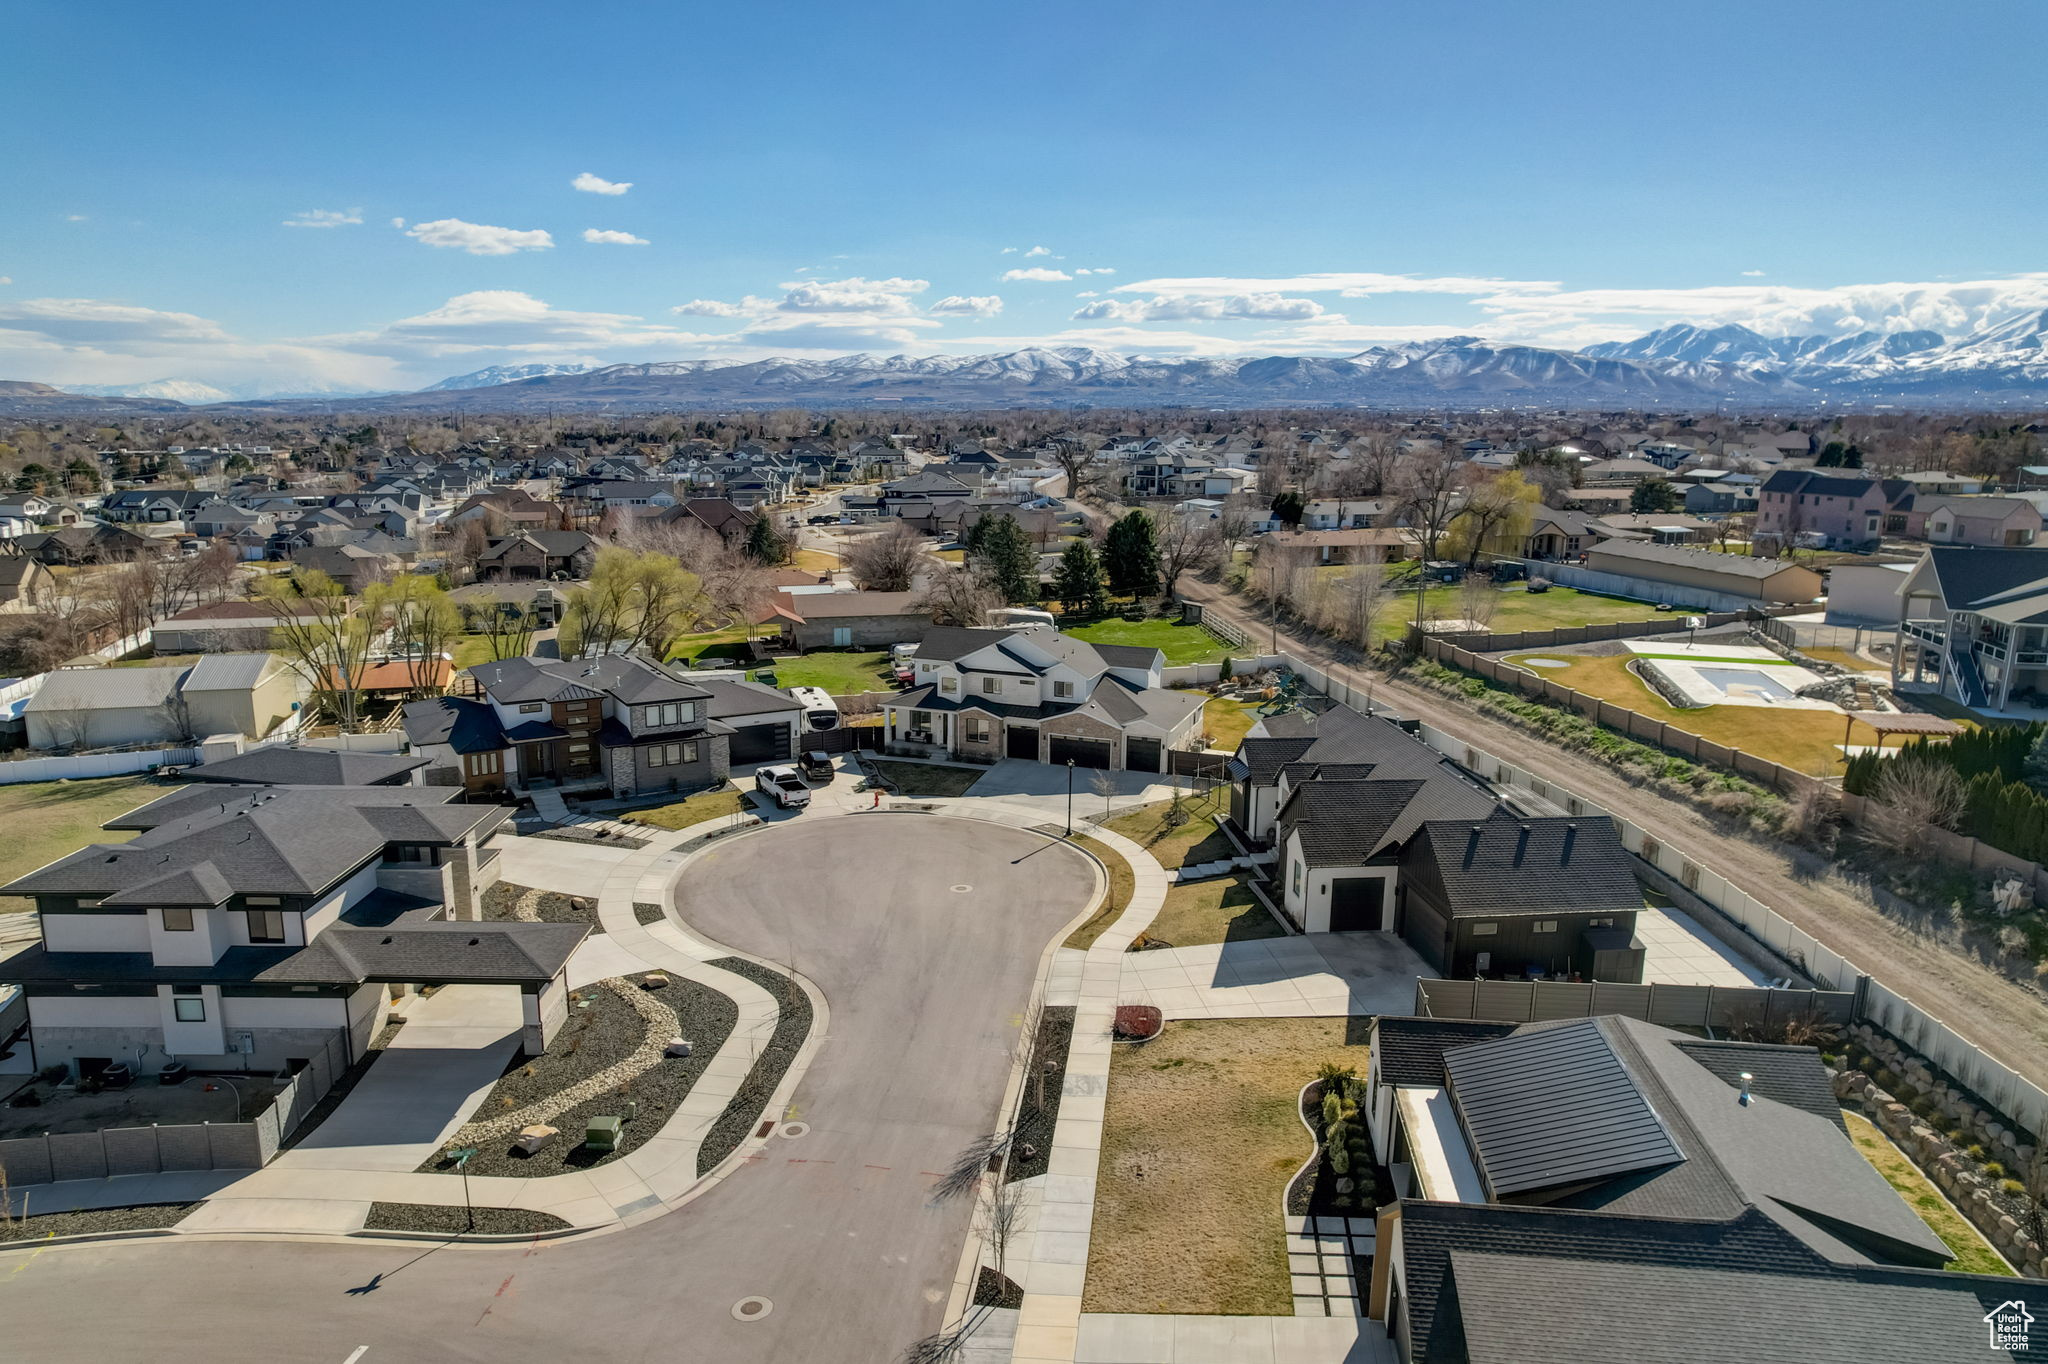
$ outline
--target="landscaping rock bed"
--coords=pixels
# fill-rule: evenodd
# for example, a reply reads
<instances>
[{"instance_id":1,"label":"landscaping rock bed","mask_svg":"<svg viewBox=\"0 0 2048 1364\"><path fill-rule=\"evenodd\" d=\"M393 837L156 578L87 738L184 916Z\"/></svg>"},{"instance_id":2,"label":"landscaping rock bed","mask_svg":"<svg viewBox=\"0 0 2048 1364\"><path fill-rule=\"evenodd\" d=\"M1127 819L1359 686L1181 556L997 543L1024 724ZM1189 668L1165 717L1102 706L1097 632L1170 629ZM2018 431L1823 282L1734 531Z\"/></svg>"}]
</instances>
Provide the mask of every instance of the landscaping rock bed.
<instances>
[{"instance_id":1,"label":"landscaping rock bed","mask_svg":"<svg viewBox=\"0 0 2048 1364\"><path fill-rule=\"evenodd\" d=\"M656 1134L671 1117L737 1024L737 1007L726 995L679 977L663 989L644 991L634 982L606 982L574 991L568 1017L544 1056L515 1061L450 1143L478 1147L468 1166L469 1174L538 1177L604 1164L630 1152ZM693 1043L690 1057L655 1059L652 1066L616 1084L601 1082L601 1092L580 1095L606 1072L678 1035ZM628 1102L639 1105L614 1151L598 1153L582 1146L587 1121L598 1116L626 1116ZM550 1142L531 1156L515 1149L513 1139L519 1126L540 1121L561 1130ZM457 1173L455 1165L438 1154L421 1167L423 1172ZM652 1026L641 1010L658 1010L675 1018ZM555 1110L549 1102L559 1095L572 1100Z\"/></svg>"},{"instance_id":2,"label":"landscaping rock bed","mask_svg":"<svg viewBox=\"0 0 2048 1364\"><path fill-rule=\"evenodd\" d=\"M1027 1069L1004 1172L1005 1181L1013 1181L1047 1173L1060 1104L1075 1016L1074 1007L1045 1007Z\"/></svg>"},{"instance_id":3,"label":"landscaping rock bed","mask_svg":"<svg viewBox=\"0 0 2048 1364\"><path fill-rule=\"evenodd\" d=\"M467 1234L490 1235L532 1234L568 1229L572 1224L554 1215L525 1209L497 1207L477 1207L471 1210L459 1205L433 1205L376 1202L372 1204L363 1229L455 1235Z\"/></svg>"},{"instance_id":4,"label":"landscaping rock bed","mask_svg":"<svg viewBox=\"0 0 2048 1364\"><path fill-rule=\"evenodd\" d=\"M633 908L636 922L643 926L661 921L666 917L662 905L635 901Z\"/></svg>"},{"instance_id":5,"label":"landscaping rock bed","mask_svg":"<svg viewBox=\"0 0 2048 1364\"><path fill-rule=\"evenodd\" d=\"M1316 1164L1300 1173L1287 1189L1286 1209L1289 1216L1371 1217L1376 1209L1394 1201L1390 1175L1373 1153L1368 1129L1360 1121L1349 1144L1351 1191L1343 1196L1337 1192L1338 1173L1333 1169L1327 1144L1318 1139ZM1315 1132L1323 1131L1322 1082L1305 1090L1301 1107L1303 1121ZM1337 1201L1341 1195L1348 1201L1341 1205Z\"/></svg>"},{"instance_id":6,"label":"landscaping rock bed","mask_svg":"<svg viewBox=\"0 0 2048 1364\"><path fill-rule=\"evenodd\" d=\"M529 837L584 844L638 850L649 846L646 840L608 832L588 831L576 826L553 826L525 835Z\"/></svg>"},{"instance_id":7,"label":"landscaping rock bed","mask_svg":"<svg viewBox=\"0 0 2048 1364\"><path fill-rule=\"evenodd\" d=\"M0 1222L0 1243L31 1241L53 1236L58 1237L170 1228L199 1206L197 1201L85 1210L36 1215Z\"/></svg>"},{"instance_id":8,"label":"landscaping rock bed","mask_svg":"<svg viewBox=\"0 0 2048 1364\"><path fill-rule=\"evenodd\" d=\"M711 1127L700 1148L698 1173L703 1175L729 1156L756 1127L768 1102L810 1030L812 1010L808 996L789 976L743 958L720 958L706 964L736 973L766 989L779 1004L778 1019L768 1045L762 1050L731 1102Z\"/></svg>"},{"instance_id":9,"label":"landscaping rock bed","mask_svg":"<svg viewBox=\"0 0 2048 1364\"><path fill-rule=\"evenodd\" d=\"M556 892L530 888L500 881L486 890L483 903L483 915L486 921L513 921L588 924L596 935L605 931L598 917L594 898L570 896Z\"/></svg>"}]
</instances>

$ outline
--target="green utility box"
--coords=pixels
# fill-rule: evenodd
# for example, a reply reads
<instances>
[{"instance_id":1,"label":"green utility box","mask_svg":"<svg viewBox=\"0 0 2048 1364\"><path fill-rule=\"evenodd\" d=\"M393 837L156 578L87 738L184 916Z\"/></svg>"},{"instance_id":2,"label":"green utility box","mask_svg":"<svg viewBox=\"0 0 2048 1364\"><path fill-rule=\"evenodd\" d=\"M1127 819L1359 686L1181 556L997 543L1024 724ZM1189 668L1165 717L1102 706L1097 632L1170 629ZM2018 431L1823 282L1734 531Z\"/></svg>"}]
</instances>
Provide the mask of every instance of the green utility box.
<instances>
[{"instance_id":1,"label":"green utility box","mask_svg":"<svg viewBox=\"0 0 2048 1364\"><path fill-rule=\"evenodd\" d=\"M623 1119L617 1116L599 1116L588 1119L584 1141L585 1148L598 1151L616 1151L622 1133Z\"/></svg>"}]
</instances>

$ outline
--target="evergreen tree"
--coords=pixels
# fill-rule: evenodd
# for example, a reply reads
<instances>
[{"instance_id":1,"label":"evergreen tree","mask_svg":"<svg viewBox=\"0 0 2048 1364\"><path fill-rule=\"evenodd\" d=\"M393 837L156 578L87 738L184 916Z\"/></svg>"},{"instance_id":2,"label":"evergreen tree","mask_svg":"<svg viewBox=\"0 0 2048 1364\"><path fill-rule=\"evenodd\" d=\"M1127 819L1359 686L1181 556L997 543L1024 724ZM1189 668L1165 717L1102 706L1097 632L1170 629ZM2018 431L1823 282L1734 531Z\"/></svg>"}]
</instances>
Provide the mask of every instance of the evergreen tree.
<instances>
[{"instance_id":1,"label":"evergreen tree","mask_svg":"<svg viewBox=\"0 0 2048 1364\"><path fill-rule=\"evenodd\" d=\"M1135 598L1157 594L1161 561L1154 523L1146 512L1134 510L1113 524L1106 538L1103 560L1111 592Z\"/></svg>"},{"instance_id":2,"label":"evergreen tree","mask_svg":"<svg viewBox=\"0 0 2048 1364\"><path fill-rule=\"evenodd\" d=\"M1630 504L1632 513L1658 513L1671 512L1678 509L1680 498L1675 488L1667 479L1649 479L1637 484L1631 492Z\"/></svg>"},{"instance_id":3,"label":"evergreen tree","mask_svg":"<svg viewBox=\"0 0 2048 1364\"><path fill-rule=\"evenodd\" d=\"M1095 615L1103 614L1107 606L1106 587L1101 565L1092 545L1083 539L1069 544L1062 553L1054 579L1054 594L1068 613Z\"/></svg>"},{"instance_id":4,"label":"evergreen tree","mask_svg":"<svg viewBox=\"0 0 2048 1364\"><path fill-rule=\"evenodd\" d=\"M789 556L789 546L767 515L757 515L749 527L744 547L747 554L762 564L775 565L785 562Z\"/></svg>"},{"instance_id":5,"label":"evergreen tree","mask_svg":"<svg viewBox=\"0 0 2048 1364\"><path fill-rule=\"evenodd\" d=\"M974 558L985 572L992 586L1012 605L1027 604L1039 600L1037 557L1028 535L1010 514L984 518L976 526L980 532Z\"/></svg>"},{"instance_id":6,"label":"evergreen tree","mask_svg":"<svg viewBox=\"0 0 2048 1364\"><path fill-rule=\"evenodd\" d=\"M1275 494L1271 501L1270 507L1276 519L1291 527L1298 527L1305 511L1305 499L1298 490L1287 489Z\"/></svg>"}]
</instances>

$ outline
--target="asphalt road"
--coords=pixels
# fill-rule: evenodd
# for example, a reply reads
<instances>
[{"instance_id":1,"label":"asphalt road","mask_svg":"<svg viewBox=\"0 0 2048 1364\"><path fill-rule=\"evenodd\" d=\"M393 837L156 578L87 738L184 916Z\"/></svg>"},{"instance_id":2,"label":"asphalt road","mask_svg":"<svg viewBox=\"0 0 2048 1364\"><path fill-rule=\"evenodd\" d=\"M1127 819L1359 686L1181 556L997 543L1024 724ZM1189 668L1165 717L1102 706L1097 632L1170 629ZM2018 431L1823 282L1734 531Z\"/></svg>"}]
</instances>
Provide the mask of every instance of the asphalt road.
<instances>
[{"instance_id":1,"label":"asphalt road","mask_svg":"<svg viewBox=\"0 0 2048 1364\"><path fill-rule=\"evenodd\" d=\"M489 1249L247 1242L108 1243L74 1249L0 1254L0 1357L30 1361L214 1360L386 1364L415 1361L660 1361L683 1364L794 1360L887 1364L911 1341L938 1328L971 1217L965 1205L927 1206L931 1174L996 1120L1020 1013L1043 945L1092 893L1093 871L1078 855L1036 835L982 823L909 813L790 822L726 843L693 865L682 888L682 912L709 937L795 966L827 996L830 1032L792 1102L809 1135L771 1142L764 1155L682 1209L633 1230L569 1245ZM758 1293L775 1304L766 1318L741 1323L730 1312L737 1300Z\"/></svg>"}]
</instances>

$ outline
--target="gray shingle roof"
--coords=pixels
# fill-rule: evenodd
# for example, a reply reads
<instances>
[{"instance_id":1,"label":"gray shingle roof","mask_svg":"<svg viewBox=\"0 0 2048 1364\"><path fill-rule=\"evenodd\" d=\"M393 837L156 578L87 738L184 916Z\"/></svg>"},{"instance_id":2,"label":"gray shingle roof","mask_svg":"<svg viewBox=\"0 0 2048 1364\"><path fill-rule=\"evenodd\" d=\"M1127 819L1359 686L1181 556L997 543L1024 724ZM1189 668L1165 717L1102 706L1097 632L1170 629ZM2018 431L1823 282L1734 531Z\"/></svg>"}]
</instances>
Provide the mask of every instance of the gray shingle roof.
<instances>
[{"instance_id":1,"label":"gray shingle roof","mask_svg":"<svg viewBox=\"0 0 2048 1364\"><path fill-rule=\"evenodd\" d=\"M712 719L727 719L731 717L803 710L803 705L784 693L762 684L740 679L705 679L697 683L709 696L707 711Z\"/></svg>"},{"instance_id":2,"label":"gray shingle roof","mask_svg":"<svg viewBox=\"0 0 2048 1364\"><path fill-rule=\"evenodd\" d=\"M277 745L254 750L185 770L187 780L214 783L236 783L278 785L365 786L401 783L409 773L429 763L424 756L349 752L317 748Z\"/></svg>"},{"instance_id":3,"label":"gray shingle roof","mask_svg":"<svg viewBox=\"0 0 2048 1364\"><path fill-rule=\"evenodd\" d=\"M1751 1092L1823 1118L1846 1133L1840 1102L1835 1098L1829 1075L1813 1047L1687 1039L1672 1043L1678 1050L1732 1087L1741 1088L1741 1074L1749 1072Z\"/></svg>"},{"instance_id":4,"label":"gray shingle roof","mask_svg":"<svg viewBox=\"0 0 2048 1364\"><path fill-rule=\"evenodd\" d=\"M1371 1043L1379 1071L1385 1082L1399 1086L1442 1087L1445 1077L1443 1055L1451 1048L1510 1035L1515 1030L1516 1024L1482 1021L1382 1015L1375 1020Z\"/></svg>"},{"instance_id":5,"label":"gray shingle roof","mask_svg":"<svg viewBox=\"0 0 2048 1364\"><path fill-rule=\"evenodd\" d=\"M1978 609L2012 596L2031 596L2048 591L2048 554L2033 548L1930 547L1927 558L1947 607L1952 610Z\"/></svg>"},{"instance_id":6,"label":"gray shingle roof","mask_svg":"<svg viewBox=\"0 0 2048 1364\"><path fill-rule=\"evenodd\" d=\"M1642 893L1633 873L1633 864L1611 820L1603 817L1517 817L1503 809L1481 821L1433 819L1422 825L1405 859L1424 888L1450 909L1503 914L1549 910L1596 910L1635 911L1642 906Z\"/></svg>"},{"instance_id":7,"label":"gray shingle roof","mask_svg":"<svg viewBox=\"0 0 2048 1364\"><path fill-rule=\"evenodd\" d=\"M590 660L553 660L522 657L478 665L469 670L496 702L505 703L557 700L590 699L607 693L625 704L706 699L707 694L699 684L682 680L649 660L629 655L610 655Z\"/></svg>"},{"instance_id":8,"label":"gray shingle roof","mask_svg":"<svg viewBox=\"0 0 2048 1364\"><path fill-rule=\"evenodd\" d=\"M403 709L403 724L410 742L415 745L446 744L459 754L502 750L507 742L503 727L492 707L484 702L465 698L439 697L408 702Z\"/></svg>"},{"instance_id":9,"label":"gray shingle roof","mask_svg":"<svg viewBox=\"0 0 2048 1364\"><path fill-rule=\"evenodd\" d=\"M1608 540L1595 545L1590 552L1629 561L1682 567L1718 575L1764 581L1798 566L1789 561L1721 554L1708 551L1645 542Z\"/></svg>"}]
</instances>

